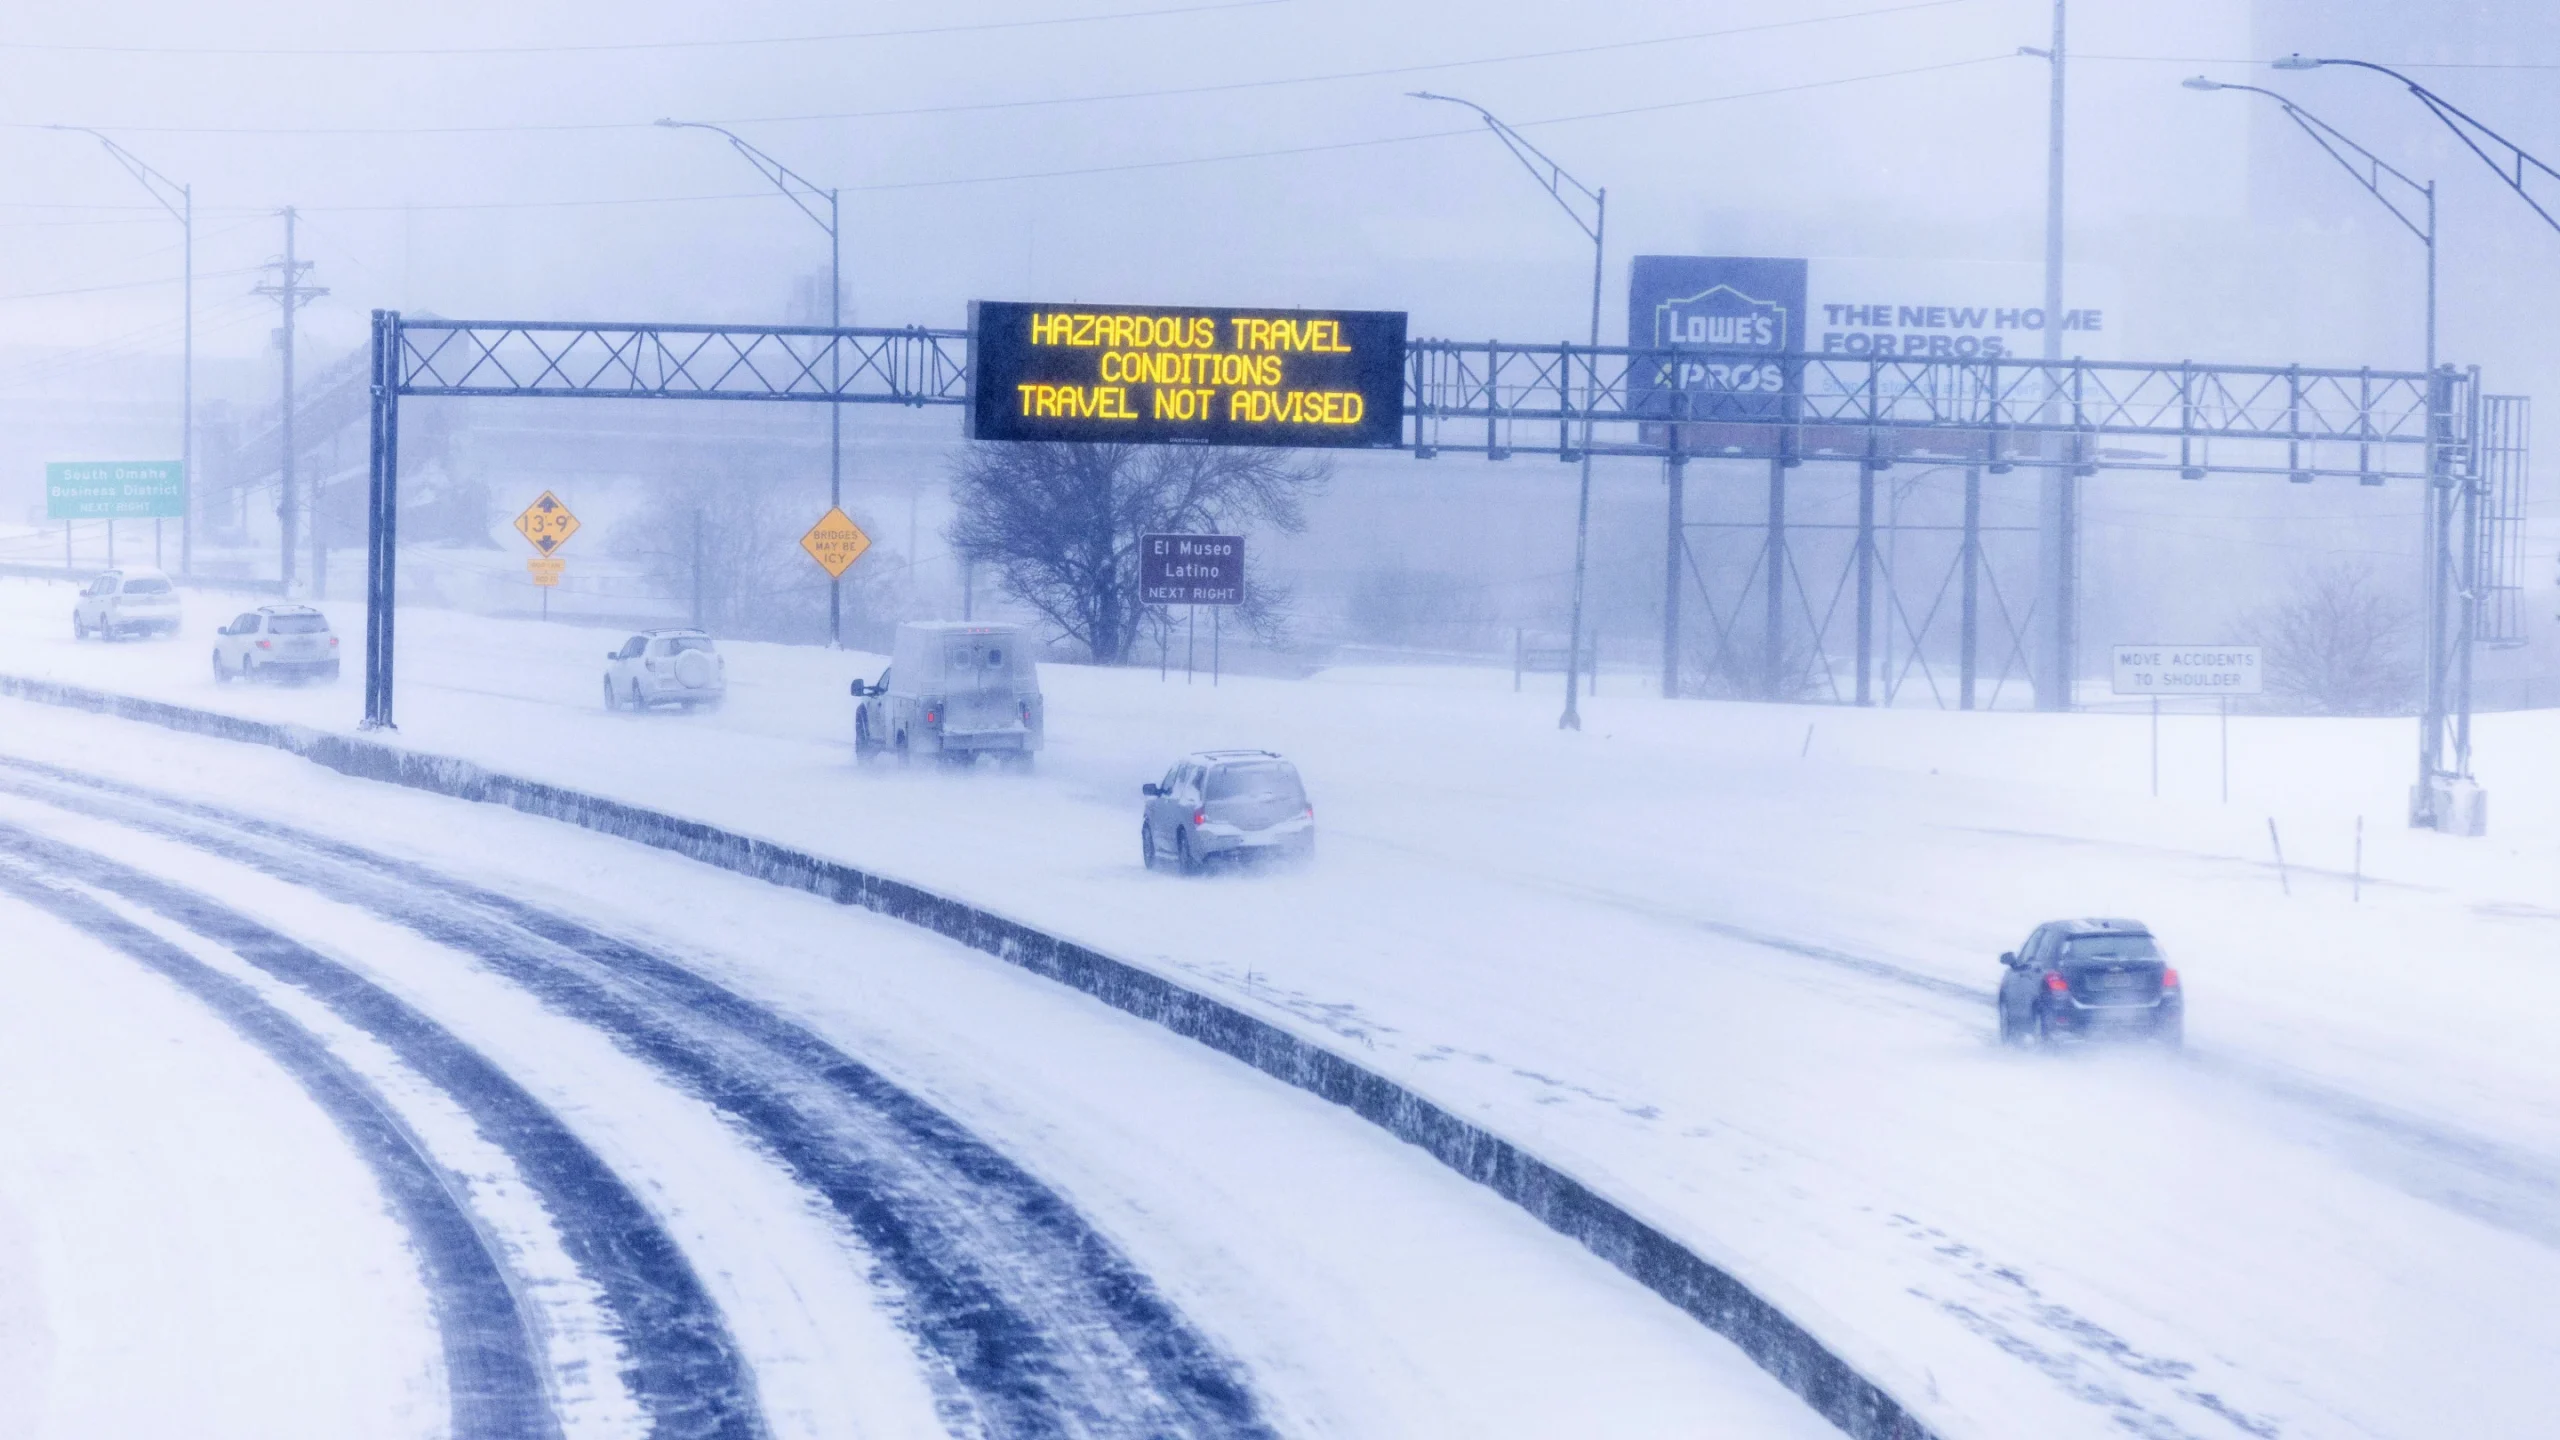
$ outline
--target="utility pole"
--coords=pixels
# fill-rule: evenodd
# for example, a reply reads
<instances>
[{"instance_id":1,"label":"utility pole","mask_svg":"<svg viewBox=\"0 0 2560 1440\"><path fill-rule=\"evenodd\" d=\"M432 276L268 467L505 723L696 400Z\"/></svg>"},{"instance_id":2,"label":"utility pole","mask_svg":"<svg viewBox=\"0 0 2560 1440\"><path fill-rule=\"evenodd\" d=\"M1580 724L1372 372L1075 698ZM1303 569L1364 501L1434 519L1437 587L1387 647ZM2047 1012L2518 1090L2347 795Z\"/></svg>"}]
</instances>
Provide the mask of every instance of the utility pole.
<instances>
[{"instance_id":1,"label":"utility pole","mask_svg":"<svg viewBox=\"0 0 2560 1440\"><path fill-rule=\"evenodd\" d=\"M283 208L285 245L282 258L263 267L276 272L276 279L256 286L256 293L276 298L280 306L281 395L279 425L280 457L280 577L289 595L294 577L298 506L294 428L295 394L295 315L300 307L329 292L326 288L307 285L302 280L313 264L297 260L294 208ZM312 517L313 591L316 598L325 582L325 544L318 521L316 510Z\"/></svg>"},{"instance_id":2,"label":"utility pole","mask_svg":"<svg viewBox=\"0 0 2560 1440\"><path fill-rule=\"evenodd\" d=\"M2067 453L2044 456L2039 509L2040 555L2039 610L2043 617L2036 699L2041 711L2071 710L2076 658L2078 488L2077 455ZM2066 0L2053 0L2051 48L2020 47L2020 53L2047 59L2050 71L2046 225L2045 229L2042 358L2050 363L2062 360L2063 322ZM2048 371L2046 419L2049 424L2058 414L2059 373Z\"/></svg>"}]
</instances>

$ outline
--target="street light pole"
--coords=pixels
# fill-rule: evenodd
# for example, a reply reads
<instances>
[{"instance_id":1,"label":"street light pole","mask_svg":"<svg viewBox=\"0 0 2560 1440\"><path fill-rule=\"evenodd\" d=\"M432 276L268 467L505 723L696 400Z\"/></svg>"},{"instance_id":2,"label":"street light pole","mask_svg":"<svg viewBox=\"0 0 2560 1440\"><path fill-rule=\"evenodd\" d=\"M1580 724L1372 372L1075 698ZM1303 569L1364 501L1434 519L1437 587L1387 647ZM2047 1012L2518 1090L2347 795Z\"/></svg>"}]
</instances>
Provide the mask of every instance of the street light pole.
<instances>
[{"instance_id":1,"label":"street light pole","mask_svg":"<svg viewBox=\"0 0 2560 1440\"><path fill-rule=\"evenodd\" d=\"M2428 382L2431 486L2429 560L2432 571L2427 715L2421 741L2420 783L2411 821L2440 827L2451 818L2437 805L2436 782L2445 777L2468 778L2470 753L2471 651L2478 606L2478 511L2481 489L2476 473L2458 481L2466 533L2459 581L2455 580L2452 533L2455 480L2443 468L2452 439L2450 405L2453 376L2434 372L2432 357ZM2531 194L2530 178L2560 183L2560 171L2402 72L2373 62L2342 58L2314 58L2297 53L2273 61L2274 69L2303 70L2337 66L2373 71L2398 82L2550 227L2560 231L2560 218ZM2458 589L2463 610L2459 638L2459 683L2447 684L2441 639L2449 595ZM2452 710L2456 752L2452 771L2444 770L2442 752L2448 710ZM2428 195L2429 233L2433 232L2434 196ZM2431 247L2429 285L2432 298L2435 282Z\"/></svg>"},{"instance_id":2,"label":"street light pole","mask_svg":"<svg viewBox=\"0 0 2560 1440\"><path fill-rule=\"evenodd\" d=\"M191 185L182 185L165 177L106 135L90 127L53 125L47 128L91 135L182 225L182 402L181 473L185 496L181 514L181 575L192 575L192 520L196 505L197 480L192 463L195 434L192 417L193 234ZM155 565L159 561L155 540Z\"/></svg>"},{"instance_id":3,"label":"street light pole","mask_svg":"<svg viewBox=\"0 0 2560 1440\"><path fill-rule=\"evenodd\" d=\"M2261 95L2279 106L2289 119L2338 163L2422 243L2425 253L2425 369L2431 375L2437 366L2437 244L2435 183L2415 180L2278 92L2251 85L2218 82L2200 75L2181 82L2185 88L2202 92L2232 91Z\"/></svg>"},{"instance_id":4,"label":"street light pole","mask_svg":"<svg viewBox=\"0 0 2560 1440\"><path fill-rule=\"evenodd\" d=\"M2332 66L2360 69L2382 74L2402 85L2553 229L2560 230L2560 219L2543 203L2534 199L2527 185L2529 173L2560 184L2560 171L2402 72L2380 64L2348 58L2315 58L2296 53L2272 61L2272 69L2302 71Z\"/></svg>"},{"instance_id":5,"label":"street light pole","mask_svg":"<svg viewBox=\"0 0 2560 1440\"><path fill-rule=\"evenodd\" d=\"M723 126L660 117L654 124L669 129L705 129L723 137L788 199L827 234L830 245L830 329L842 329L841 289L840 190L821 188ZM842 404L830 403L830 510L842 508ZM830 641L837 648L842 648L841 577L831 577L829 599ZM841 396L841 336L829 337L829 380L831 396ZM816 205L822 197L826 207L822 217Z\"/></svg>"},{"instance_id":6,"label":"street light pole","mask_svg":"<svg viewBox=\"0 0 2560 1440\"><path fill-rule=\"evenodd\" d=\"M2451 478L2441 472L2444 436L2439 435L2438 318L2438 235L2436 183L2414 179L2281 94L2258 86L2217 82L2199 75L2182 82L2186 88L2203 92L2238 91L2263 96L2280 107L2289 119L2375 198L2424 247L2425 271L2424 363L2429 408L2429 490L2423 507L2422 538L2425 583L2430 597L2425 639L2426 687L2412 815L2417 821L2436 822L2435 781L2443 772L2442 739L2447 710L2455 703L2446 694L2444 600L2454 582L2448 557L2452 523ZM2467 773L2467 756L2458 756L2454 774ZM2467 687L2459 704L2468 715ZM2309 68L2279 62L2280 68Z\"/></svg>"},{"instance_id":7,"label":"street light pole","mask_svg":"<svg viewBox=\"0 0 2560 1440\"><path fill-rule=\"evenodd\" d=\"M1574 573L1567 650L1567 695L1558 728L1578 731L1581 727L1578 703L1581 675L1592 465L1593 415L1596 405L1599 331L1605 260L1606 190L1586 186L1499 118L1473 101L1426 91L1408 92L1410 98L1461 105L1474 111L1593 242L1594 251L1577 512ZM1589 203L1592 215L1586 220L1573 195Z\"/></svg>"}]
</instances>

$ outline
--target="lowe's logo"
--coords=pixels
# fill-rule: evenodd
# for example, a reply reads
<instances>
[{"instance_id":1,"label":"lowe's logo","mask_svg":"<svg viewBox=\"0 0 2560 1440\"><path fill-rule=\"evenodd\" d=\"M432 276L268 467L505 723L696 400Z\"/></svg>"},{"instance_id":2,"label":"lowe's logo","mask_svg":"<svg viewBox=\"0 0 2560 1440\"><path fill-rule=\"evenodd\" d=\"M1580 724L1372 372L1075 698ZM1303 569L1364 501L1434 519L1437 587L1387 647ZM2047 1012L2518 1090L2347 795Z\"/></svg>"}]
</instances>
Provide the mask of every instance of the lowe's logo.
<instances>
[{"instance_id":1,"label":"lowe's logo","mask_svg":"<svg viewBox=\"0 0 2560 1440\"><path fill-rule=\"evenodd\" d=\"M1718 284L1696 295L1663 301L1656 308L1655 345L1660 348L1703 347L1786 350L1789 342L1788 308L1778 302L1755 299L1725 284Z\"/></svg>"}]
</instances>

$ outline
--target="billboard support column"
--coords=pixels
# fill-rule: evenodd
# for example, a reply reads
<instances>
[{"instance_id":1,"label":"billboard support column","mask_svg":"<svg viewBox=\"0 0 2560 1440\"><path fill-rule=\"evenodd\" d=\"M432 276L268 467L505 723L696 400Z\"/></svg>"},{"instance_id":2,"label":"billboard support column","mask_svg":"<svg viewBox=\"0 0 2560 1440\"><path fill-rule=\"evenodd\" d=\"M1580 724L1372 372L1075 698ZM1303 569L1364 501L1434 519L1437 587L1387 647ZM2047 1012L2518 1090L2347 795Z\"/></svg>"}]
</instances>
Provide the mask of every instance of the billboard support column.
<instances>
[{"instance_id":1,"label":"billboard support column","mask_svg":"<svg viewBox=\"0 0 2560 1440\"><path fill-rule=\"evenodd\" d=\"M1784 664L1784 586L1787 564L1786 525L1786 466L1782 458L1771 458L1766 538L1765 619L1762 686L1764 699L1775 700L1782 698Z\"/></svg>"},{"instance_id":2,"label":"billboard support column","mask_svg":"<svg viewBox=\"0 0 2560 1440\"><path fill-rule=\"evenodd\" d=\"M1680 445L1680 427L1676 422L1670 427L1671 441L1665 463L1668 494L1666 516L1666 553L1661 692L1664 699L1677 699L1679 692L1680 605L1685 555L1685 456Z\"/></svg>"},{"instance_id":3,"label":"billboard support column","mask_svg":"<svg viewBox=\"0 0 2560 1440\"><path fill-rule=\"evenodd\" d=\"M1969 711L1975 708L1978 656L1979 617L1978 594L1981 551L1981 467L1967 466L1965 473L1961 567L1960 618L1960 709Z\"/></svg>"},{"instance_id":4,"label":"billboard support column","mask_svg":"<svg viewBox=\"0 0 2560 1440\"><path fill-rule=\"evenodd\" d=\"M1874 614L1875 500L1877 465L1871 461L1860 461L1858 468L1858 515L1854 561L1856 572L1857 607L1855 704L1863 708L1873 703L1872 678L1874 655Z\"/></svg>"}]
</instances>

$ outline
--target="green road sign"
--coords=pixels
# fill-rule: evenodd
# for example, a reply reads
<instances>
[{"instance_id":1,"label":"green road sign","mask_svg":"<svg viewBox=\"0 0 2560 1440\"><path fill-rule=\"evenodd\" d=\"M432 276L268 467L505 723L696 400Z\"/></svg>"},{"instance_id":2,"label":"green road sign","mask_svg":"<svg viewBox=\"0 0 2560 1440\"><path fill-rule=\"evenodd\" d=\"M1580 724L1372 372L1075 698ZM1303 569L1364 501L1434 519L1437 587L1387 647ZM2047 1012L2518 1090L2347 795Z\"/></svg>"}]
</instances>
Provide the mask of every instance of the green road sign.
<instances>
[{"instance_id":1,"label":"green road sign","mask_svg":"<svg viewBox=\"0 0 2560 1440\"><path fill-rule=\"evenodd\" d=\"M185 514L186 484L183 462L174 461L52 462L46 466L47 518L68 520L160 518L179 518Z\"/></svg>"}]
</instances>

